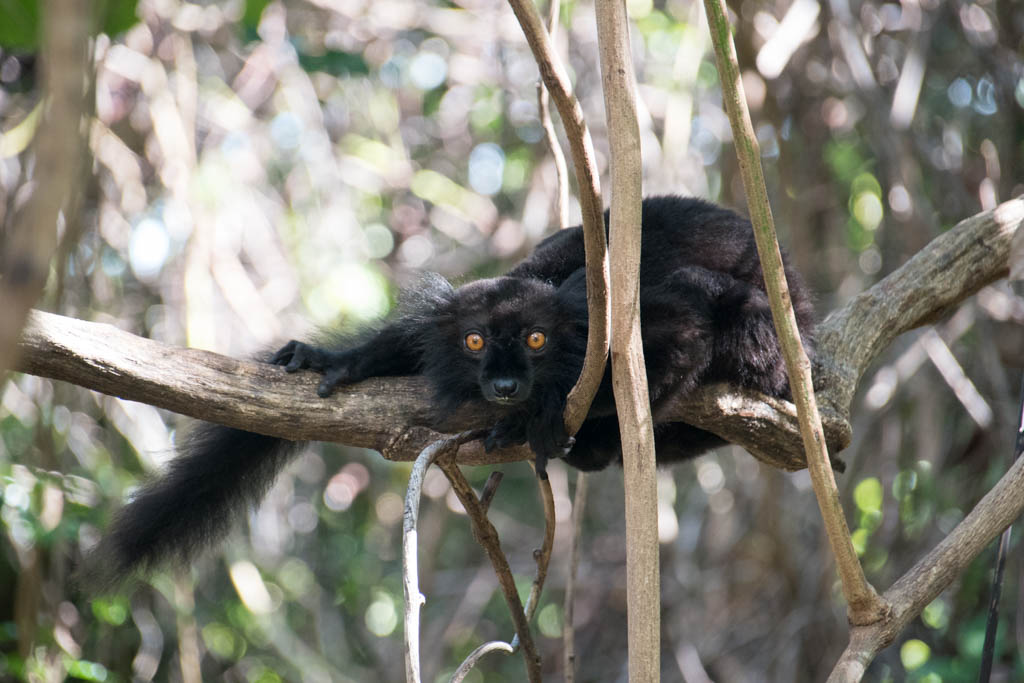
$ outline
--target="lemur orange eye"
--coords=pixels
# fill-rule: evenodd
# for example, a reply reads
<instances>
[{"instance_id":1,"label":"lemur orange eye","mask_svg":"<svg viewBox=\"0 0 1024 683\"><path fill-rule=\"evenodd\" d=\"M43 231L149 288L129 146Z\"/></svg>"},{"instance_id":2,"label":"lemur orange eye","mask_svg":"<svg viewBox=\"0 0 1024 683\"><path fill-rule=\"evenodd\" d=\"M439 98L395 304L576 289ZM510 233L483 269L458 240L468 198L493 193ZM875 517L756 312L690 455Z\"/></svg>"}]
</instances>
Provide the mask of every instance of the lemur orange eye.
<instances>
[{"instance_id":1,"label":"lemur orange eye","mask_svg":"<svg viewBox=\"0 0 1024 683\"><path fill-rule=\"evenodd\" d=\"M478 333L473 332L466 335L464 342L467 349L474 352L479 351L485 346L484 338Z\"/></svg>"},{"instance_id":2,"label":"lemur orange eye","mask_svg":"<svg viewBox=\"0 0 1024 683\"><path fill-rule=\"evenodd\" d=\"M528 347L533 350L539 350L544 347L546 341L546 337L544 333L539 331L534 331L528 335L526 342Z\"/></svg>"}]
</instances>

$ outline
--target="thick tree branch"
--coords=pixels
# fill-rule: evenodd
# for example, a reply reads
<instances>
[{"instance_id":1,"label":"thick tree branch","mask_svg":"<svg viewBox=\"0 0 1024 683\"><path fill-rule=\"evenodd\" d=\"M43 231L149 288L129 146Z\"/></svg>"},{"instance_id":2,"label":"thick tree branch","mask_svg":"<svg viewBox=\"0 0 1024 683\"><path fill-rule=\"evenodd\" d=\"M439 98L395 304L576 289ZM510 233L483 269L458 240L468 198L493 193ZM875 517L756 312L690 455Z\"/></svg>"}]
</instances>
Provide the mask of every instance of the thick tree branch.
<instances>
[{"instance_id":1,"label":"thick tree branch","mask_svg":"<svg viewBox=\"0 0 1024 683\"><path fill-rule=\"evenodd\" d=\"M421 378L377 378L343 388L328 400L315 396L316 378L305 371L292 376L273 366L169 345L143 338L106 325L36 311L31 314L18 349L22 356L16 370L68 382L111 395L149 404L203 420L295 440L325 440L378 450L388 459L409 461L442 433L492 426L497 414L488 406L469 406L441 422L432 418L430 397ZM891 329L910 330L899 316L910 309L919 325L934 320L987 284L1007 274L1010 241L1024 220L1024 200L1016 199L967 219L935 240L907 264L830 315L819 328L818 364L815 369L826 436L833 455L848 445L851 435L848 419L850 401L862 371L875 357L862 349L883 350L879 335L892 340ZM718 384L678 398L654 418L658 421L680 420L705 428L743 447L760 460L781 469L796 470L805 466L793 404ZM490 464L530 458L523 447L485 454L478 441L461 446L457 460L465 464ZM852 359L841 354L854 352L859 355Z\"/></svg>"},{"instance_id":2,"label":"thick tree branch","mask_svg":"<svg viewBox=\"0 0 1024 683\"><path fill-rule=\"evenodd\" d=\"M196 418L294 440L324 440L375 449L391 460L411 460L440 433L492 426L497 414L490 406L469 406L440 422L432 417L430 397L421 378L377 378L344 388L328 400L315 396L316 378L307 372L290 375L276 367L148 340L107 325L33 311L18 349L22 355L17 370L72 383L124 399L143 402ZM901 268L830 315L819 328L818 365L815 369L827 440L833 455L846 446L851 436L848 418L850 401L862 371L896 334L911 328L900 317L909 311L918 325L935 320L952 307L1007 272L1010 242L1024 219L1024 200L1016 199L967 219L935 240ZM793 404L718 384L678 398L654 418L658 421L677 419L705 428L743 447L764 462L788 471L803 468L804 461ZM487 455L477 441L460 447L458 461L465 464L497 463L530 458L527 449L509 449Z\"/></svg>"},{"instance_id":3,"label":"thick tree branch","mask_svg":"<svg viewBox=\"0 0 1024 683\"><path fill-rule=\"evenodd\" d=\"M822 403L845 415L860 377L882 350L897 336L911 329L938 321L965 298L1008 273L1010 245L1024 218L1024 199L1017 198L962 221L927 245L900 268L832 314L817 328L819 346L825 354L820 372L816 372L818 384L829 389L822 394Z\"/></svg>"}]
</instances>

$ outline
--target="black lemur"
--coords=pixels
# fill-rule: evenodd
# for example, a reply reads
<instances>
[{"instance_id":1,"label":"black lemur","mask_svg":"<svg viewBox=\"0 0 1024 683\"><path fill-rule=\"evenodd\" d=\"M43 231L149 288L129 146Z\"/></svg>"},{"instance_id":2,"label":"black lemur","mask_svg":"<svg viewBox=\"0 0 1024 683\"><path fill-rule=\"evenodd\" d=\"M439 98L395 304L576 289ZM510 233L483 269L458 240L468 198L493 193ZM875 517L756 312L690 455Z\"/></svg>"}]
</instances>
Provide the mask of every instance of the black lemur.
<instances>
[{"instance_id":1,"label":"black lemur","mask_svg":"<svg viewBox=\"0 0 1024 683\"><path fill-rule=\"evenodd\" d=\"M486 450L527 442L535 453L540 474L549 458L560 457L581 470L598 470L622 459L609 371L574 442L565 433L562 416L566 397L580 373L588 334L582 229L578 227L556 232L504 276L476 281L454 288L439 276L424 279L392 320L354 347L325 349L292 340L269 360L291 372L308 368L324 375L316 392L326 398L338 385L358 382L369 377L421 374L429 381L440 416L468 401L491 401L504 413L484 440ZM774 330L750 222L732 211L698 199L664 196L643 200L640 290L642 335L659 464L680 461L725 443L713 434L680 422L657 422L660 406L671 396L710 382L728 382L779 397L788 396L787 377ZM238 514L259 500L295 448L292 442L219 426L203 425L182 445L165 475L145 485L117 517L90 562L94 585L109 585L136 568L147 569L166 560L186 561L225 532ZM798 324L809 352L812 348L812 304L799 276L788 265L786 270Z\"/></svg>"}]
</instances>

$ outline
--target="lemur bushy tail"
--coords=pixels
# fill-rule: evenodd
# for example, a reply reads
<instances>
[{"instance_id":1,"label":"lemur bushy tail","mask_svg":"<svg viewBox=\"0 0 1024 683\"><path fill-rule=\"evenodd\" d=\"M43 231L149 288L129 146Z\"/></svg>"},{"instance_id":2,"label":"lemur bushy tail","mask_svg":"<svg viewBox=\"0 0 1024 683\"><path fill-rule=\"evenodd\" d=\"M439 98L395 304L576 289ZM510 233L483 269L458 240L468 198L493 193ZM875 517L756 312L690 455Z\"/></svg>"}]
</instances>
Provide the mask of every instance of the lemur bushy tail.
<instances>
[{"instance_id":1,"label":"lemur bushy tail","mask_svg":"<svg viewBox=\"0 0 1024 683\"><path fill-rule=\"evenodd\" d=\"M187 565L203 550L220 540L245 512L260 501L282 468L297 450L299 443L202 422L177 447L177 454L162 475L143 485L131 501L118 512L104 537L87 559L81 575L82 582L91 591L109 590L132 574L148 571L164 565Z\"/></svg>"}]
</instances>

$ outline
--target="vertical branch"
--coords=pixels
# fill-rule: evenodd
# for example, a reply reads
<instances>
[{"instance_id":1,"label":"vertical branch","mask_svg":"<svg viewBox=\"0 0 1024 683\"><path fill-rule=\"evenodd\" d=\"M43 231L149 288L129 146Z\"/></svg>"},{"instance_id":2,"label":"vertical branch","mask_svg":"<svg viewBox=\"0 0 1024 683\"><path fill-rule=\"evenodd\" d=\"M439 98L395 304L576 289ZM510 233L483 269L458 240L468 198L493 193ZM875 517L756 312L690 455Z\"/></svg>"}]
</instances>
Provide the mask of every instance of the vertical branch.
<instances>
[{"instance_id":1,"label":"vertical branch","mask_svg":"<svg viewBox=\"0 0 1024 683\"><path fill-rule=\"evenodd\" d=\"M198 643L199 639L199 634L195 617L195 599L192 582L184 572L179 571L174 578L174 597L177 614L178 648L178 662L181 672L181 679L183 683L201 683L202 677L200 662L201 656Z\"/></svg>"},{"instance_id":2,"label":"vertical branch","mask_svg":"<svg viewBox=\"0 0 1024 683\"><path fill-rule=\"evenodd\" d=\"M723 98L732 129L773 318L785 360L792 394L795 403L813 485L849 608L849 618L853 624L866 624L882 619L888 608L865 577L852 543L829 460L826 443L814 394L809 362L800 339L786 281L761 167L759 148L746 105L724 0L704 0L723 92Z\"/></svg>"},{"instance_id":3,"label":"vertical branch","mask_svg":"<svg viewBox=\"0 0 1024 683\"><path fill-rule=\"evenodd\" d=\"M17 350L16 346L30 309L38 298L48 278L50 262L58 243L58 217L72 191L80 165L84 85L89 62L87 45L93 5L85 0L48 0L43 6L43 52L42 56L43 118L33 140L34 170L30 184L32 192L27 204L17 213L0 252L0 372L12 367Z\"/></svg>"},{"instance_id":4,"label":"vertical branch","mask_svg":"<svg viewBox=\"0 0 1024 683\"><path fill-rule=\"evenodd\" d=\"M540 662L523 607L509 565L500 546L500 541L496 530L488 519L471 487L456 463L451 458L441 460L438 464L447 477L470 519L475 539L483 547L491 562L509 608L522 647L527 669L528 679L533 683L541 682Z\"/></svg>"},{"instance_id":5,"label":"vertical branch","mask_svg":"<svg viewBox=\"0 0 1024 683\"><path fill-rule=\"evenodd\" d=\"M556 171L557 189L555 202L559 228L564 228L568 226L569 219L568 212L568 194L569 190L567 165L564 154L559 143L551 117L549 104L550 96L542 80L537 84L538 114L548 147L551 152ZM553 53L557 39L558 20L560 9L560 0L550 0L547 19L548 31Z\"/></svg>"},{"instance_id":6,"label":"vertical branch","mask_svg":"<svg viewBox=\"0 0 1024 683\"><path fill-rule=\"evenodd\" d=\"M574 683L575 677L574 603L579 558L579 542L581 534L582 517L584 513L586 498L586 473L580 470L577 474L575 494L572 509L572 539L570 544L569 561L565 591L565 595L563 611L563 644L564 672L566 683Z\"/></svg>"},{"instance_id":7,"label":"vertical branch","mask_svg":"<svg viewBox=\"0 0 1024 683\"><path fill-rule=\"evenodd\" d=\"M629 677L636 681L658 681L660 671L660 585L656 471L652 417L640 330L639 276L641 248L641 145L636 110L636 86L631 56L628 19L624 0L611 0L597 4L596 13L603 89L609 133L612 176L612 197L610 214L612 317L612 378L622 442L626 520Z\"/></svg>"},{"instance_id":8,"label":"vertical branch","mask_svg":"<svg viewBox=\"0 0 1024 683\"><path fill-rule=\"evenodd\" d=\"M509 0L537 63L544 83L558 108L571 150L579 188L585 247L589 331L585 358L581 375L568 397L564 414L567 432L574 435L582 424L603 377L608 351L608 333L610 321L608 302L608 285L609 275L603 215L600 196L600 187L593 146L580 104L572 94L568 76L554 54L548 34L532 0Z\"/></svg>"},{"instance_id":9,"label":"vertical branch","mask_svg":"<svg viewBox=\"0 0 1024 683\"><path fill-rule=\"evenodd\" d=\"M984 644L983 645L981 669L979 675L979 683L989 683L994 655L996 633L998 628L998 615L1005 562L1011 538L1012 526L1008 526L1002 534L998 545L996 566L990 590L990 597ZM1022 377L1019 406L1017 416L1017 429L1011 464L1024 455L1024 377Z\"/></svg>"}]
</instances>

